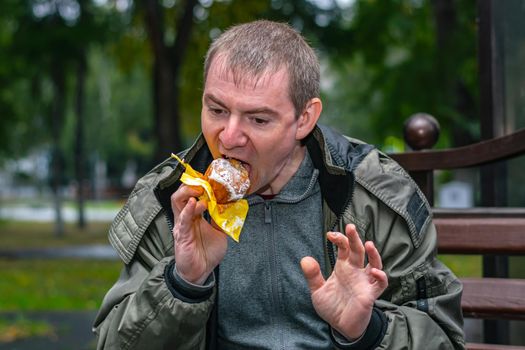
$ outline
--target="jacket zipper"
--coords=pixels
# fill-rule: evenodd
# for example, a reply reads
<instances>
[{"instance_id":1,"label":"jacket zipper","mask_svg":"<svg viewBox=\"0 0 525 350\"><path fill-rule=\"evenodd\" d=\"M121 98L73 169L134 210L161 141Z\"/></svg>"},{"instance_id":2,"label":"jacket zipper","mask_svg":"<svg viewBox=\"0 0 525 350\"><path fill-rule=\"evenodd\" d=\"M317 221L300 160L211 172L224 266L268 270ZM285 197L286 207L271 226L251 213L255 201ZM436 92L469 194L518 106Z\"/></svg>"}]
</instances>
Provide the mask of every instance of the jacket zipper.
<instances>
[{"instance_id":1,"label":"jacket zipper","mask_svg":"<svg viewBox=\"0 0 525 350\"><path fill-rule=\"evenodd\" d=\"M350 173L351 191L349 196L347 196L345 203L342 210L338 214L333 224L330 229L330 231L334 231L337 227L342 218L343 214L349 207L354 194L355 188L354 177L352 173ZM334 244L327 239L325 239L326 248L329 260L330 265L332 269L332 271L335 266L336 259L335 256L335 251Z\"/></svg>"},{"instance_id":2,"label":"jacket zipper","mask_svg":"<svg viewBox=\"0 0 525 350\"><path fill-rule=\"evenodd\" d=\"M275 248L275 240L272 222L272 207L271 202L265 200L264 205L264 223L267 227L267 231L270 242L269 246L270 262L270 271L271 287L272 299L274 307L274 313L277 318L280 312L281 303L278 291L277 274L277 258ZM280 339L281 349L284 350L284 337L281 331L279 337Z\"/></svg>"},{"instance_id":3,"label":"jacket zipper","mask_svg":"<svg viewBox=\"0 0 525 350\"><path fill-rule=\"evenodd\" d=\"M174 227L174 223L170 216L167 212L165 208L163 211L163 213L166 219L168 225L169 231L173 234Z\"/></svg>"},{"instance_id":4,"label":"jacket zipper","mask_svg":"<svg viewBox=\"0 0 525 350\"><path fill-rule=\"evenodd\" d=\"M264 223L267 227L268 236L270 240L269 250L270 258L270 278L272 279L271 288L272 297L275 315L279 315L281 306L281 302L278 290L277 276L277 257L275 249L275 240L273 228L272 213L272 201L268 201L264 200ZM280 198L276 200L276 202L286 204L294 204L300 202L310 194L317 182L318 174L315 174L312 178L306 189L301 196L293 199ZM282 350L285 350L284 335L281 331L279 335L281 347ZM248 201L250 205L256 202L256 200Z\"/></svg>"}]
</instances>

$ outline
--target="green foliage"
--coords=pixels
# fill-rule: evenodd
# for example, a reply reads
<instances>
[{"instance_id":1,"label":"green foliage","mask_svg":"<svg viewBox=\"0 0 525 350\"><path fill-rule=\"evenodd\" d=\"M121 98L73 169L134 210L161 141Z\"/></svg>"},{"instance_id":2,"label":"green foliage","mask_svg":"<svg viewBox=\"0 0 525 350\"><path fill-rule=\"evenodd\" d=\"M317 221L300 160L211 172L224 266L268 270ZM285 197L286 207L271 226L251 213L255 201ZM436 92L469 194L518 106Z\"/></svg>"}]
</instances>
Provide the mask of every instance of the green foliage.
<instances>
[{"instance_id":1,"label":"green foliage","mask_svg":"<svg viewBox=\"0 0 525 350\"><path fill-rule=\"evenodd\" d=\"M20 88L26 81L23 82L19 80L20 73L24 68L20 61L13 58L10 54L10 49L13 44L13 37L19 24L12 17L20 15L24 8L22 3L15 1L4 1L0 3L0 53L0 93L0 159L5 157L16 149L15 144L19 141L16 136L19 132L19 125L25 121L24 115L17 112L17 99Z\"/></svg>"},{"instance_id":2,"label":"green foliage","mask_svg":"<svg viewBox=\"0 0 525 350\"><path fill-rule=\"evenodd\" d=\"M448 266L457 277L482 277L482 256L478 255L449 255L443 254L439 255L439 259ZM525 278L525 259L521 256L509 256L509 274L511 278Z\"/></svg>"},{"instance_id":3,"label":"green foliage","mask_svg":"<svg viewBox=\"0 0 525 350\"><path fill-rule=\"evenodd\" d=\"M83 1L77 2L78 8L72 7L70 12L60 12L61 3L29 0L24 2L10 1L0 3L0 50L8 54L0 57L0 82L0 95L1 129L6 137L0 137L0 157L21 157L29 150L44 145L54 143L60 144L65 154L71 155L73 136L63 136L61 130L69 127L72 131L75 124L72 116L58 122L58 128L56 122L52 122L62 104L71 115L75 101L76 77L76 70L80 62L85 59L86 52L95 45L102 45L114 39L115 32L119 30L119 20L115 13L92 2ZM57 87L56 74L65 74L65 96L60 96Z\"/></svg>"},{"instance_id":4,"label":"green foliage","mask_svg":"<svg viewBox=\"0 0 525 350\"><path fill-rule=\"evenodd\" d=\"M117 67L116 63L110 58L105 50L94 48L89 55L89 66L90 72L86 84L86 148L90 161L94 162L97 158L108 161L110 174L120 174L123 170L127 160L133 159L142 164L141 171L146 171L149 166L149 160L152 154L153 142L152 127L153 123L151 82L146 71L137 65L130 67L128 72L122 74ZM73 128L69 132L70 138L74 137Z\"/></svg>"},{"instance_id":5,"label":"green foliage","mask_svg":"<svg viewBox=\"0 0 525 350\"><path fill-rule=\"evenodd\" d=\"M273 7L272 17L288 21L301 29L320 50L324 65L323 84L324 110L323 117L326 122L353 136L381 145L391 135L402 139L402 125L409 116L420 111L434 115L441 123L443 132L439 146L450 145L451 139L450 130L459 130L474 140L477 136L478 97L477 88L476 23L475 2L453 2L452 15L445 24L431 1L389 0L380 1L364 0L357 1L342 9L334 3L317 10L313 3L296 0L272 1ZM448 31L439 28L440 22Z\"/></svg>"},{"instance_id":6,"label":"green foliage","mask_svg":"<svg viewBox=\"0 0 525 350\"><path fill-rule=\"evenodd\" d=\"M318 51L322 61L322 95L324 103L323 121L350 135L388 148L393 145L387 140L402 139L401 125L411 114L422 111L435 115L443 127L439 147L449 146L460 136L451 134L450 130L457 130L475 140L478 132L475 4L470 2L454 2L454 12L447 41L440 41L436 13L432 2L405 0L358 0L342 7L335 2L320 2L304 0L272 0L252 2L237 0L221 1L198 1L194 13L194 23L179 79L180 99L181 128L185 145L189 144L200 130L200 107L203 57L212 38L231 25L259 18L266 18L289 22L303 33ZM118 178L129 159L134 159L139 165L139 174L149 169L155 143L152 73L153 56L141 7L137 3L124 11L117 10L114 0L98 6L95 2L79 2L81 13L76 20L67 20L55 14L35 16L32 10L36 1L29 0L25 2L5 1L0 3L0 52L0 60L0 156L22 156L29 148L51 144L51 116L55 94L51 72L52 65L58 63L66 74L66 111L60 143L68 164L68 178L72 178L75 134L74 90L76 82L75 67L80 56L85 54L89 63L85 94L85 127L89 169L97 159L108 161L110 174ZM177 25L184 1L161 1L166 44L172 44L176 37Z\"/></svg>"},{"instance_id":7,"label":"green foliage","mask_svg":"<svg viewBox=\"0 0 525 350\"><path fill-rule=\"evenodd\" d=\"M439 260L443 262L456 276L461 277L482 277L482 257L478 255L446 255L442 254L444 255L439 255Z\"/></svg>"}]
</instances>

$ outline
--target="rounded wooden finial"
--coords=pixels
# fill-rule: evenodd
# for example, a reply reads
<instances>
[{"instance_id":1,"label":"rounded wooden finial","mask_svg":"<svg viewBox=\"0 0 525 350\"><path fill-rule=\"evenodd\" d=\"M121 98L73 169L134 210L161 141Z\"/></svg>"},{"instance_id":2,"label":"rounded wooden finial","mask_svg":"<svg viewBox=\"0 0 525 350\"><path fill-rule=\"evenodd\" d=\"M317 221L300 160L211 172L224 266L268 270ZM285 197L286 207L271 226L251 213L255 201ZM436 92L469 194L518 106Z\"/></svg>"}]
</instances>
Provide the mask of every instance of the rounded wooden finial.
<instances>
[{"instance_id":1,"label":"rounded wooden finial","mask_svg":"<svg viewBox=\"0 0 525 350\"><path fill-rule=\"evenodd\" d=\"M440 128L439 122L431 115L424 113L418 113L411 116L404 124L404 138L407 145L414 150L430 149L435 145L439 138Z\"/></svg>"}]
</instances>

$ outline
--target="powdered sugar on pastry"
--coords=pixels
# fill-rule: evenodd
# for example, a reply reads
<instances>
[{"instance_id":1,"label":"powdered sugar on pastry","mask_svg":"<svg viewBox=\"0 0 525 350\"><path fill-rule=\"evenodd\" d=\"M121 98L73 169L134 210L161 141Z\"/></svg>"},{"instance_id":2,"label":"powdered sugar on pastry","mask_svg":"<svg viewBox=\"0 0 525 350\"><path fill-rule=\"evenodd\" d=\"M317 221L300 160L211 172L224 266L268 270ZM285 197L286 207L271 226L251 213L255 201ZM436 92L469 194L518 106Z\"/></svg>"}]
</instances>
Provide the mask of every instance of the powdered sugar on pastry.
<instances>
[{"instance_id":1,"label":"powdered sugar on pastry","mask_svg":"<svg viewBox=\"0 0 525 350\"><path fill-rule=\"evenodd\" d=\"M232 159L216 158L210 165L206 173L208 179L213 188L218 202L221 203L233 202L243 198L249 188L250 184L247 171L238 160Z\"/></svg>"}]
</instances>

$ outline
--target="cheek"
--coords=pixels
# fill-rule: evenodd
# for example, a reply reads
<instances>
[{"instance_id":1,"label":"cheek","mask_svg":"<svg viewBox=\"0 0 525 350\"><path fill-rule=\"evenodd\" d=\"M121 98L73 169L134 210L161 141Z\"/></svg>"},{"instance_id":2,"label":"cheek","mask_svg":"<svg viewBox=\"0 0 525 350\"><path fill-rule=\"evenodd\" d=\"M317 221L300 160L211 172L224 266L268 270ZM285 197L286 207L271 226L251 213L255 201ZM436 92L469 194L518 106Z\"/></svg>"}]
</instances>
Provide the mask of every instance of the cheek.
<instances>
[{"instance_id":1,"label":"cheek","mask_svg":"<svg viewBox=\"0 0 525 350\"><path fill-rule=\"evenodd\" d=\"M294 136L287 133L281 133L278 137L274 137L267 140L263 143L261 141L261 148L264 148L264 153L266 157L273 161L278 163L280 158L286 158L291 153L294 148L296 144Z\"/></svg>"},{"instance_id":2,"label":"cheek","mask_svg":"<svg viewBox=\"0 0 525 350\"><path fill-rule=\"evenodd\" d=\"M214 158L218 157L218 150L217 141L218 129L216 125L214 127L213 123L207 122L206 122L204 118L203 118L201 122L201 129L202 133L211 152L214 157Z\"/></svg>"},{"instance_id":3,"label":"cheek","mask_svg":"<svg viewBox=\"0 0 525 350\"><path fill-rule=\"evenodd\" d=\"M213 124L203 115L201 118L201 129L206 139L209 139L211 136L213 128Z\"/></svg>"},{"instance_id":4,"label":"cheek","mask_svg":"<svg viewBox=\"0 0 525 350\"><path fill-rule=\"evenodd\" d=\"M280 139L278 140L269 140L265 142L259 142L258 149L258 154L260 155L258 171L261 175L273 176L272 172L279 172L283 164L287 162L294 147L294 143L290 142L286 139Z\"/></svg>"}]
</instances>

